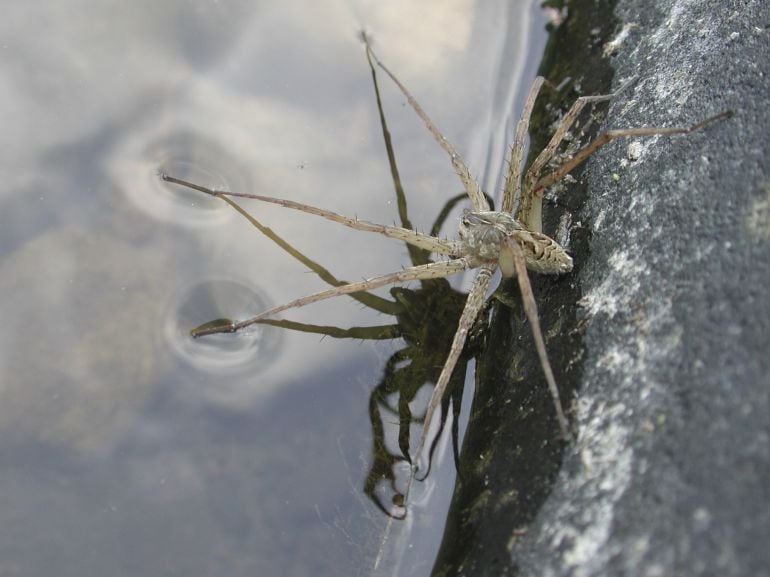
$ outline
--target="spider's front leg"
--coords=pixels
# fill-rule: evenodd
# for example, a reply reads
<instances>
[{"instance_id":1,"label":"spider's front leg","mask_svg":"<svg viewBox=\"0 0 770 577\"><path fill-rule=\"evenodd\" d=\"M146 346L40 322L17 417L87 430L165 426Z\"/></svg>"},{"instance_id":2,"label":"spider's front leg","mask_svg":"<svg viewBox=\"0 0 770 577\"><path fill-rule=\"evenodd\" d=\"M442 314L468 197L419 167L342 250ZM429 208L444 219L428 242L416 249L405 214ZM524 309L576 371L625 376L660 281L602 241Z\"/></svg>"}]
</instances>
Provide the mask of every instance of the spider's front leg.
<instances>
[{"instance_id":1,"label":"spider's front leg","mask_svg":"<svg viewBox=\"0 0 770 577\"><path fill-rule=\"evenodd\" d=\"M473 267L475 265L465 258L459 258L454 260L433 262L428 264L409 267L400 271L329 289L299 298L261 313L249 319L238 322L209 327L196 332L192 336L197 337L219 333L229 333L236 332L267 318L289 309L302 307L323 300L346 294L368 291L387 285L404 283L409 281L448 277Z\"/></svg>"},{"instance_id":2,"label":"spider's front leg","mask_svg":"<svg viewBox=\"0 0 770 577\"><path fill-rule=\"evenodd\" d=\"M368 232L373 232L397 239L434 253L457 257L461 256L457 243L401 227L389 226L349 217L328 210L286 199L256 194L215 190L163 173L159 177L165 181L205 193L211 196L223 198L228 197L250 199L277 205L315 215L343 225L353 229Z\"/></svg>"}]
</instances>

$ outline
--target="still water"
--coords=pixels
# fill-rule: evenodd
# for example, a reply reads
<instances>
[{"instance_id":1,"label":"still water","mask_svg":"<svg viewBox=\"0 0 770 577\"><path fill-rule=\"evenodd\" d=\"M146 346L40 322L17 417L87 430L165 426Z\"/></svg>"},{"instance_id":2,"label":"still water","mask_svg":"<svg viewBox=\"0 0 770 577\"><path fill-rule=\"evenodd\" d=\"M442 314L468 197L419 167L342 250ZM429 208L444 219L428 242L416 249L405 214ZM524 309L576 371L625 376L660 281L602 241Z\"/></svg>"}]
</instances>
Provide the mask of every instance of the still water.
<instances>
[{"instance_id":1,"label":"still water","mask_svg":"<svg viewBox=\"0 0 770 577\"><path fill-rule=\"evenodd\" d=\"M380 55L414 93L491 193L497 190L510 133L544 41L543 19L536 2L408 1L198 1L132 2L72 0L65 2L5 3L0 38L0 97L3 112L0 205L0 575L51 576L128 575L369 575L379 554L381 575L429 575L453 483L451 448L441 443L430 478L419 486L408 520L396 522L382 545L388 519L375 495L363 491L373 465L372 392L406 346L402 339L332 338L266 326L238 335L191 340L188 330L217 317L243 318L327 285L223 202L161 183L159 170L215 187L284 197L389 225L399 218L371 81L358 31L367 28ZM409 265L405 246L280 207L242 203L260 221L339 278L356 280ZM448 198L462 191L447 159L392 85L381 78L383 98L413 225L427 231ZM345 328L397 323L392 315L345 297L287 313L292 321ZM397 430L398 415L381 414L381 426ZM454 217L442 232L455 234ZM385 444L398 445L387 430Z\"/></svg>"}]
</instances>

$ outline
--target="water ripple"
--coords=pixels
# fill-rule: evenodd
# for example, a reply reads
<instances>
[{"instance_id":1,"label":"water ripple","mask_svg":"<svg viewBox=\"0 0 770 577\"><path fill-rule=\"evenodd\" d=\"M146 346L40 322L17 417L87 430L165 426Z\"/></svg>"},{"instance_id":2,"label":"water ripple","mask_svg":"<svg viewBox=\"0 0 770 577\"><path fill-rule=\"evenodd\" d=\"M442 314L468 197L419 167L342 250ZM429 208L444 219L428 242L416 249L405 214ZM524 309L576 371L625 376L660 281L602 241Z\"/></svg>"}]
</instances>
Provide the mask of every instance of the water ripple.
<instances>
[{"instance_id":1,"label":"water ripple","mask_svg":"<svg viewBox=\"0 0 770 577\"><path fill-rule=\"evenodd\" d=\"M165 321L165 337L171 348L180 359L196 370L219 374L254 374L264 371L271 363L280 347L281 331L273 327L258 324L234 334L219 334L196 338L190 336L190 330L215 319L244 319L268 308L267 299L254 287L245 282L229 279L211 279L200 281L188 288L175 298Z\"/></svg>"},{"instance_id":2,"label":"water ripple","mask_svg":"<svg viewBox=\"0 0 770 577\"><path fill-rule=\"evenodd\" d=\"M193 131L181 130L169 134L167 128L148 128L131 133L130 139L121 145L111 164L112 173L128 197L135 205L155 219L186 227L196 228L220 225L233 216L224 203L199 192L166 183L160 179L160 173L166 173L213 189L226 190L247 190L251 180L246 176L249 171L236 160L237 154L222 147L212 140Z\"/></svg>"}]
</instances>

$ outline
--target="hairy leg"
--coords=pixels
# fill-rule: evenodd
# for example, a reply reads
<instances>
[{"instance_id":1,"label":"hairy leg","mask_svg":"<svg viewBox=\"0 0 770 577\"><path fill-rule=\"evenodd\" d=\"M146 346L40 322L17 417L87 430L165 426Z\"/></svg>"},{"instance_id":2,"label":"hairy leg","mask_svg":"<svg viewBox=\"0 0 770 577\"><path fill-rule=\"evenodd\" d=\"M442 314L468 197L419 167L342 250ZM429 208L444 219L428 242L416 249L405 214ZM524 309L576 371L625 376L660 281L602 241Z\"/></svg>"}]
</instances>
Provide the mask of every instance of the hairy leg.
<instances>
[{"instance_id":1,"label":"hairy leg","mask_svg":"<svg viewBox=\"0 0 770 577\"><path fill-rule=\"evenodd\" d=\"M195 332L192 336L197 337L211 334L235 332L288 309L297 308L326 299L357 292L366 291L390 284L397 284L413 280L421 280L435 278L444 278L473 267L464 257L454 260L442 261L410 267L400 271L329 289L299 298L261 313L247 320L211 327Z\"/></svg>"},{"instance_id":2,"label":"hairy leg","mask_svg":"<svg viewBox=\"0 0 770 577\"><path fill-rule=\"evenodd\" d=\"M468 168L452 144L444 137L430 118L424 111L417 101L395 75L381 62L373 51L366 35L361 34L366 45L367 53L398 87L407 99L409 103L434 137L437 142L448 154L455 170L460 178L476 212L489 211L489 205L477 182L472 176Z\"/></svg>"},{"instance_id":3,"label":"hairy leg","mask_svg":"<svg viewBox=\"0 0 770 577\"><path fill-rule=\"evenodd\" d=\"M395 238L435 253L457 257L462 256L458 242L435 237L404 228L383 225L344 216L334 212L289 200L254 194L213 190L166 174L160 174L163 180L202 192L217 197L231 197L251 199L278 205L288 208L319 216L357 230L379 233L389 237Z\"/></svg>"}]
</instances>

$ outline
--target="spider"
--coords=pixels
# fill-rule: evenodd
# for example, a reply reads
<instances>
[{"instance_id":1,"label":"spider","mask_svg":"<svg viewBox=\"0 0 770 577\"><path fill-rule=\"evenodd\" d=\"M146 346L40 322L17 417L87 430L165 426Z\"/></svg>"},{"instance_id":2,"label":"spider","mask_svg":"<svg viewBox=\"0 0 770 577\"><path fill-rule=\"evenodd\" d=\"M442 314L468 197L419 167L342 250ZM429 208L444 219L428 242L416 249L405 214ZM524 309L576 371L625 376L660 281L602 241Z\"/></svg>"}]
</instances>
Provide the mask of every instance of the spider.
<instances>
[{"instance_id":1,"label":"spider","mask_svg":"<svg viewBox=\"0 0 770 577\"><path fill-rule=\"evenodd\" d=\"M376 56L366 35L361 34L370 64L374 61L392 80L438 143L448 155L473 207L460 218L458 239L445 239L401 227L383 225L348 217L323 209L289 200L255 194L214 190L162 173L163 180L217 197L235 197L258 200L316 215L357 230L378 233L442 256L444 260L411 266L399 271L328 289L293 300L242 321L208 324L192 331L193 338L215 333L235 332L289 309L305 306L325 299L415 280L442 278L473 269L477 271L460 318L450 349L425 412L422 433L413 455L419 458L427 440L434 413L441 403L472 326L482 309L494 274L499 269L503 278L516 277L522 297L524 311L531 328L538 356L552 399L561 436L566 440L573 439L549 360L527 271L544 274L565 274L572 270L574 263L563 247L542 232L542 203L544 191L567 175L600 148L615 139L623 137L687 134L733 114L727 111L686 127L659 127L616 129L601 134L544 175L542 173L554 159L560 146L585 106L613 99L633 82L633 78L611 94L579 97L561 119L549 142L525 172L523 165L526 138L533 107L545 80L538 76L532 85L516 129L504 186L501 211L492 211L485 195L454 147L443 135L404 85ZM416 460L412 466L413 474L417 469Z\"/></svg>"}]
</instances>

